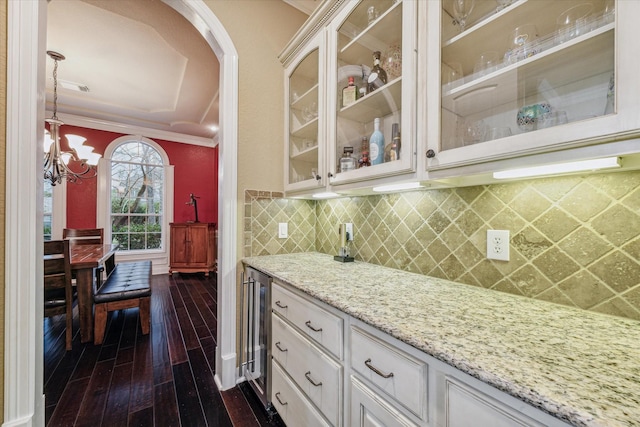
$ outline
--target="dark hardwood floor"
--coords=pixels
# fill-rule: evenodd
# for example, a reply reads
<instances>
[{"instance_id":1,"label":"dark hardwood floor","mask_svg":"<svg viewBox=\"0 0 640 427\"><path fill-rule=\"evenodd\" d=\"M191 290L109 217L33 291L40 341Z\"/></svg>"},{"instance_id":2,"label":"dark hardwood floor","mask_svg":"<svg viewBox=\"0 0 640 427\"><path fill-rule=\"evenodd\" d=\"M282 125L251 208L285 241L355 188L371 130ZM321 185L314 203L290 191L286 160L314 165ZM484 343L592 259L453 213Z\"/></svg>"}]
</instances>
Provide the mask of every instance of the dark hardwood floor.
<instances>
[{"instance_id":1,"label":"dark hardwood floor","mask_svg":"<svg viewBox=\"0 0 640 427\"><path fill-rule=\"evenodd\" d=\"M243 426L263 426L280 425L277 421L271 421L242 386L221 393L214 382L216 334L216 279L199 274L153 275L151 306L151 334L142 336L139 324L138 308L134 308L110 313L103 345L81 344L78 330L77 307L74 311L74 332L73 349L65 352L64 333L64 315L44 320L44 382L47 426L54 426Z\"/></svg>"}]
</instances>

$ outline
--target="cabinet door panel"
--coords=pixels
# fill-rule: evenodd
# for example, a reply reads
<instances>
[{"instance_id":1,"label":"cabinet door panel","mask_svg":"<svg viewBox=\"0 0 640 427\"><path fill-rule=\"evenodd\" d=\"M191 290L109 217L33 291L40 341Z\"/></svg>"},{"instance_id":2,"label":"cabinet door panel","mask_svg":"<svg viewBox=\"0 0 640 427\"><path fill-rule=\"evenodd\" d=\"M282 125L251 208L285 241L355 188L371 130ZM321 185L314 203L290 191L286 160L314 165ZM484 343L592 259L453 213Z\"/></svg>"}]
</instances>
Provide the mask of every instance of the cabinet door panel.
<instances>
[{"instance_id":1,"label":"cabinet door panel","mask_svg":"<svg viewBox=\"0 0 640 427\"><path fill-rule=\"evenodd\" d=\"M207 248L209 240L208 237L208 229L206 225L202 226L194 226L190 227L190 233L188 247L189 245L189 262L199 264L206 264L207 262L208 248Z\"/></svg>"},{"instance_id":2,"label":"cabinet door panel","mask_svg":"<svg viewBox=\"0 0 640 427\"><path fill-rule=\"evenodd\" d=\"M314 406L306 399L282 370L277 362L272 362L272 395L271 399L275 409L284 421L290 427L302 426L309 427L329 427L330 425L318 412Z\"/></svg>"},{"instance_id":3,"label":"cabinet door panel","mask_svg":"<svg viewBox=\"0 0 640 427\"><path fill-rule=\"evenodd\" d=\"M512 427L516 426L527 427L541 427L545 425L516 412L513 408L507 407L496 400L465 384L454 380L446 377L446 394L445 398L446 404L446 427L466 427L472 425L478 427Z\"/></svg>"},{"instance_id":4,"label":"cabinet door panel","mask_svg":"<svg viewBox=\"0 0 640 427\"><path fill-rule=\"evenodd\" d=\"M636 77L638 62L634 49L640 2L595 0L587 3L580 0L556 1L552 0L516 1L503 8L492 1L477 0L463 32L454 18L451 1L426 2L422 16L429 21L419 36L428 40L422 62L429 77L422 91L428 98L423 106L432 125L422 131L432 151L425 163L431 179L456 177L464 173L482 173L500 167L487 162L541 154L534 162L554 163L594 156L595 151L580 148L602 144L596 156L627 154L625 146L613 142L612 135L637 136L640 125L637 98L639 84ZM583 17L567 32L561 29L557 20L572 7L586 7ZM573 147L562 159L548 154L560 147L564 150ZM495 53L494 62L482 65L481 55ZM615 5L615 13L606 11ZM430 53L440 51L439 57Z\"/></svg>"},{"instance_id":5,"label":"cabinet door panel","mask_svg":"<svg viewBox=\"0 0 640 427\"><path fill-rule=\"evenodd\" d=\"M171 259L174 264L185 264L189 262L188 249L188 237L189 231L186 226L177 226L175 225L171 227Z\"/></svg>"},{"instance_id":6,"label":"cabinet door panel","mask_svg":"<svg viewBox=\"0 0 640 427\"><path fill-rule=\"evenodd\" d=\"M386 402L378 395L369 389L356 378L352 376L351 381L351 427L415 427L417 425L404 416L396 409Z\"/></svg>"}]
</instances>

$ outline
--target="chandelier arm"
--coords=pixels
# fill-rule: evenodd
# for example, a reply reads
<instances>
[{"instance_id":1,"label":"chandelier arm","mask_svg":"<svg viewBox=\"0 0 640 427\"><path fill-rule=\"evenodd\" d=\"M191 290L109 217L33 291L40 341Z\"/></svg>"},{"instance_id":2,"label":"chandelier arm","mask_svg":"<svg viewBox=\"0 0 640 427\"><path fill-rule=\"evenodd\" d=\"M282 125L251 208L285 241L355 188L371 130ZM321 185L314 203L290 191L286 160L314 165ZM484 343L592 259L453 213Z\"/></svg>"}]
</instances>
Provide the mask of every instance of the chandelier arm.
<instances>
[{"instance_id":1,"label":"chandelier arm","mask_svg":"<svg viewBox=\"0 0 640 427\"><path fill-rule=\"evenodd\" d=\"M69 182L74 183L86 178L92 178L97 176L97 166L87 164L85 160L79 159L78 153L73 147L71 151L62 151L60 145L60 134L59 129L64 123L57 118L57 93L58 83L57 79L58 69L58 62L65 59L64 55L53 51L47 51L47 54L54 60L53 77L53 116L45 121L49 124L49 130L52 141L48 151L44 155L44 178L50 181L52 186L61 183L64 178ZM68 165L71 161L80 162L81 171L77 172L73 171ZM67 163L62 159L68 157Z\"/></svg>"}]
</instances>

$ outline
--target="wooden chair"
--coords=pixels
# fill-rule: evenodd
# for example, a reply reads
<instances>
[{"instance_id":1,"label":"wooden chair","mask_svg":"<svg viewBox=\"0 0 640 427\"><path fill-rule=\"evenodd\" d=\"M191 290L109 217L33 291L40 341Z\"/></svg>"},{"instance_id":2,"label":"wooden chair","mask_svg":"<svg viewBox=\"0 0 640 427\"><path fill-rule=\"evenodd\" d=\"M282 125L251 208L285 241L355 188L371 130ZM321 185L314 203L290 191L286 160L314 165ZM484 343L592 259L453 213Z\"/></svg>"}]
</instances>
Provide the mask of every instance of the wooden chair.
<instances>
[{"instance_id":1,"label":"wooden chair","mask_svg":"<svg viewBox=\"0 0 640 427\"><path fill-rule=\"evenodd\" d=\"M73 292L71 278L70 253L68 240L44 241L44 316L49 317L62 314L66 314L66 350L71 350L72 344Z\"/></svg>"},{"instance_id":2,"label":"wooden chair","mask_svg":"<svg viewBox=\"0 0 640 427\"><path fill-rule=\"evenodd\" d=\"M82 245L95 244L104 244L104 228L90 229L71 229L65 228L63 231L63 239L67 239L71 241L72 244Z\"/></svg>"}]
</instances>

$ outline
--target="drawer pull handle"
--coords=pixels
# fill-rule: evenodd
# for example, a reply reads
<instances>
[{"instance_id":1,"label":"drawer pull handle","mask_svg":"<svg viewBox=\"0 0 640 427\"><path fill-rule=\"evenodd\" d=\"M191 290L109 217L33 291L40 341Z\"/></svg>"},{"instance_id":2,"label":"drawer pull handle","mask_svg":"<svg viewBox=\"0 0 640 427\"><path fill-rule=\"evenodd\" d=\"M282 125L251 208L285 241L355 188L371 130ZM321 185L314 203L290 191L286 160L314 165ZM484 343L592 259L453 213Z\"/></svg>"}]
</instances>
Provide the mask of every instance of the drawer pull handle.
<instances>
[{"instance_id":1,"label":"drawer pull handle","mask_svg":"<svg viewBox=\"0 0 640 427\"><path fill-rule=\"evenodd\" d=\"M380 376L384 378L390 378L394 376L393 372L386 374L381 371L375 367L371 364L371 359L369 358L364 362L367 367Z\"/></svg>"},{"instance_id":2,"label":"drawer pull handle","mask_svg":"<svg viewBox=\"0 0 640 427\"><path fill-rule=\"evenodd\" d=\"M322 328L315 328L311 325L311 321L310 320L305 322L305 325L313 331L316 332L321 332L322 330Z\"/></svg>"},{"instance_id":3,"label":"drawer pull handle","mask_svg":"<svg viewBox=\"0 0 640 427\"><path fill-rule=\"evenodd\" d=\"M275 345L279 351L280 350L282 352L287 352L288 350L289 349L283 348L282 349L281 344L280 342L276 342Z\"/></svg>"},{"instance_id":4,"label":"drawer pull handle","mask_svg":"<svg viewBox=\"0 0 640 427\"><path fill-rule=\"evenodd\" d=\"M279 299L278 301L275 302L275 305L283 309L285 309L289 307L286 305L282 305L282 304Z\"/></svg>"},{"instance_id":5,"label":"drawer pull handle","mask_svg":"<svg viewBox=\"0 0 640 427\"><path fill-rule=\"evenodd\" d=\"M283 402L280 398L280 392L276 392L275 395L276 398L280 404L284 406L288 404L288 402Z\"/></svg>"},{"instance_id":6,"label":"drawer pull handle","mask_svg":"<svg viewBox=\"0 0 640 427\"><path fill-rule=\"evenodd\" d=\"M305 375L306 378L312 385L317 387L322 385L322 382L316 382L311 378L310 371L306 372Z\"/></svg>"}]
</instances>

